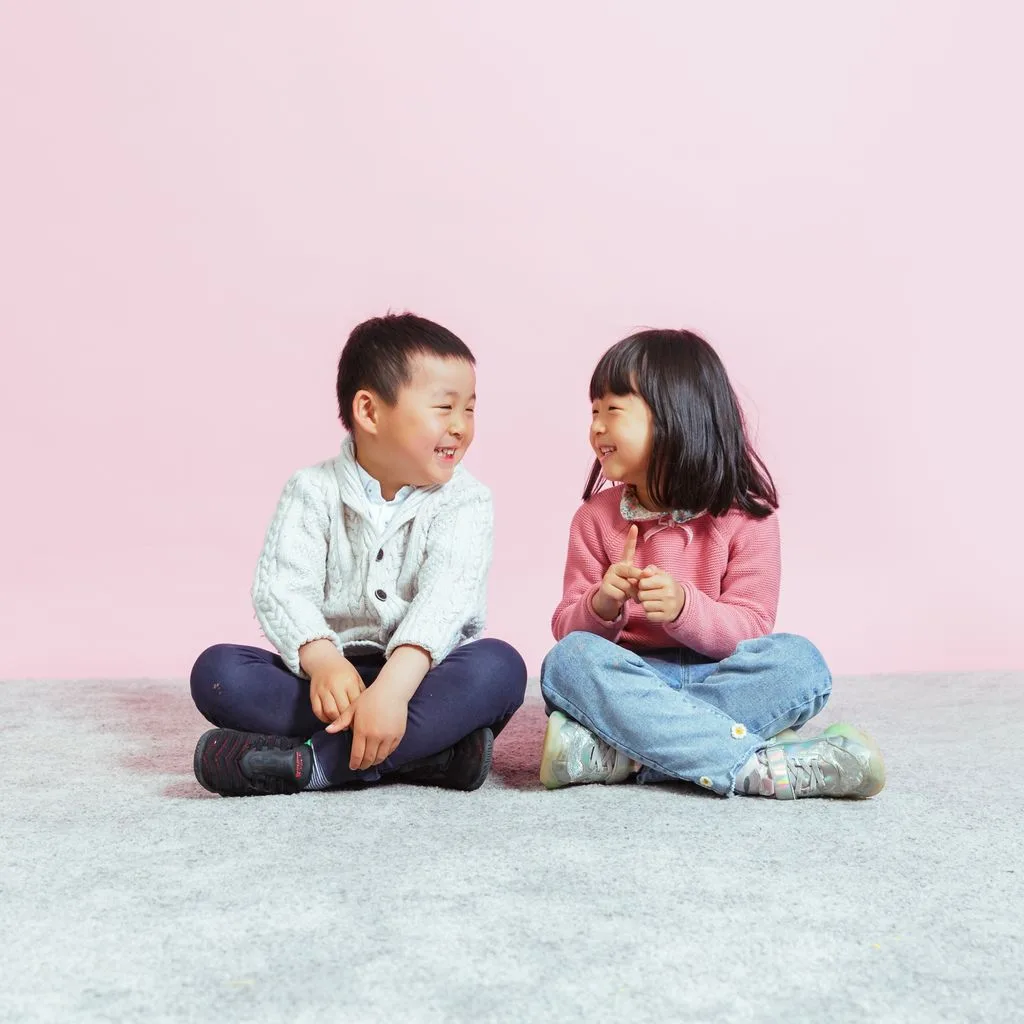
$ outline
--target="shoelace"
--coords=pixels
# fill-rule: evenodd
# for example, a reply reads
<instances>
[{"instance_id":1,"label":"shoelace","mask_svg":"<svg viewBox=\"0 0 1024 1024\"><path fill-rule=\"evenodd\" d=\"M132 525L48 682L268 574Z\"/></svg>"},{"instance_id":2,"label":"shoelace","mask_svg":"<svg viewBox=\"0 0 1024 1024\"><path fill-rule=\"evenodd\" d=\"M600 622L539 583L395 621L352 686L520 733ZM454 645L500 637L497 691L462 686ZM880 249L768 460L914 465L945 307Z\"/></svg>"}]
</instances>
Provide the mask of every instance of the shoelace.
<instances>
[{"instance_id":1,"label":"shoelace","mask_svg":"<svg viewBox=\"0 0 1024 1024\"><path fill-rule=\"evenodd\" d=\"M804 793L817 789L824 788L825 779L820 766L820 757L816 755L808 757L793 757L787 759L792 776L792 781L796 790ZM797 769L801 774L797 779Z\"/></svg>"},{"instance_id":2,"label":"shoelace","mask_svg":"<svg viewBox=\"0 0 1024 1024\"><path fill-rule=\"evenodd\" d=\"M610 746L605 744L599 740L595 740L591 748L590 764L594 768L598 768L604 771L611 771L614 766L615 758L615 750Z\"/></svg>"}]
</instances>

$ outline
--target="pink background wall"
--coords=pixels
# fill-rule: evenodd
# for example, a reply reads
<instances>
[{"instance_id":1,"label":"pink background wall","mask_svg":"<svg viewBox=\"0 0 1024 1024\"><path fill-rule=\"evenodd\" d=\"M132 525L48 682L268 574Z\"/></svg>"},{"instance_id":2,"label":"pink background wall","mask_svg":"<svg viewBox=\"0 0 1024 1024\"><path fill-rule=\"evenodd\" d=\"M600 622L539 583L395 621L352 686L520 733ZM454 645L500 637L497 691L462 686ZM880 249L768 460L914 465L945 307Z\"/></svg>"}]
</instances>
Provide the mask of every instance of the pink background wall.
<instances>
[{"instance_id":1,"label":"pink background wall","mask_svg":"<svg viewBox=\"0 0 1024 1024\"><path fill-rule=\"evenodd\" d=\"M639 325L692 326L709 336L731 369L783 494L784 590L779 627L815 637L838 672L1022 667L1021 627L1021 239L1024 233L1019 105L1024 79L1016 50L1024 19L1013 6L940 3L554 3L124 2L5 4L0 33L0 316L3 461L0 676L184 675L198 650L216 640L257 641L247 594L252 568L279 491L291 470L335 453L333 370L341 340L356 321L390 308L414 310L448 324L475 348L480 364L479 431L468 466L496 492L498 537L491 592L491 631L518 643L536 672L559 591L566 531L588 468L586 379L602 348Z\"/></svg>"}]
</instances>

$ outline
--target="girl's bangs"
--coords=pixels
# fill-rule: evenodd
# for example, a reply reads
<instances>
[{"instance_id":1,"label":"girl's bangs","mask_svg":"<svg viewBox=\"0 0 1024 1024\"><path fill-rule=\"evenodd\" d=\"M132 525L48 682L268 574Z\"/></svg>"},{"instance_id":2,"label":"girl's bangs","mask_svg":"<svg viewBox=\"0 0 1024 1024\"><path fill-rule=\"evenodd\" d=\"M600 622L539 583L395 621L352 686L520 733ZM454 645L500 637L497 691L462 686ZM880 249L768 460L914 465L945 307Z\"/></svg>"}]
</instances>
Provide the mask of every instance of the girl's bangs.
<instances>
[{"instance_id":1,"label":"girl's bangs","mask_svg":"<svg viewBox=\"0 0 1024 1024\"><path fill-rule=\"evenodd\" d=\"M592 402L608 394L622 395L637 394L636 382L640 374L640 358L642 354L638 346L620 343L607 351L602 357L594 371L590 383L589 395Z\"/></svg>"}]
</instances>

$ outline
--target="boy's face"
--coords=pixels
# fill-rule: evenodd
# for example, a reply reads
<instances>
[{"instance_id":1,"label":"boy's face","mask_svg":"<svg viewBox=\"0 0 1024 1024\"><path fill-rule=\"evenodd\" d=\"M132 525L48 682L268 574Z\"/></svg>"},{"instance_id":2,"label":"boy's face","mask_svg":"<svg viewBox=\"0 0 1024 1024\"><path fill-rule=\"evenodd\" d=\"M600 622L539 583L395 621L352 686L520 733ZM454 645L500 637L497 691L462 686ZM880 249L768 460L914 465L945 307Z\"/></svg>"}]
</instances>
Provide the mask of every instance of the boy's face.
<instances>
[{"instance_id":1,"label":"boy's face","mask_svg":"<svg viewBox=\"0 0 1024 1024\"><path fill-rule=\"evenodd\" d=\"M394 407L379 403L378 431L374 440L376 470L389 479L378 478L383 486L399 488L406 485L428 486L447 483L473 441L476 378L473 365L460 359L444 359L431 355L417 355L410 364L411 382L400 390Z\"/></svg>"}]
</instances>

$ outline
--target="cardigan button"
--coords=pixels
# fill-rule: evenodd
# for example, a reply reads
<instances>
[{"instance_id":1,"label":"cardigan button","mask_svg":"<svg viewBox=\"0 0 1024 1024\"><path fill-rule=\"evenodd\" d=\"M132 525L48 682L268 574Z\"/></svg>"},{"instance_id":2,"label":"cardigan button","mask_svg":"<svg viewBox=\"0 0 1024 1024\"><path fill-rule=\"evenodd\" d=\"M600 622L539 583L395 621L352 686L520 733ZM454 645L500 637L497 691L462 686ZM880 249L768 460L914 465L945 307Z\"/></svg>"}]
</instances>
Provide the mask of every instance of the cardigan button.
<instances>
[{"instance_id":1,"label":"cardigan button","mask_svg":"<svg viewBox=\"0 0 1024 1024\"><path fill-rule=\"evenodd\" d=\"M387 596L386 592L380 588L375 591L375 596L378 600L382 601L386 600Z\"/></svg>"},{"instance_id":2,"label":"cardigan button","mask_svg":"<svg viewBox=\"0 0 1024 1024\"><path fill-rule=\"evenodd\" d=\"M376 561L380 561L384 558L384 553L383 549L379 549L376 557Z\"/></svg>"}]
</instances>

